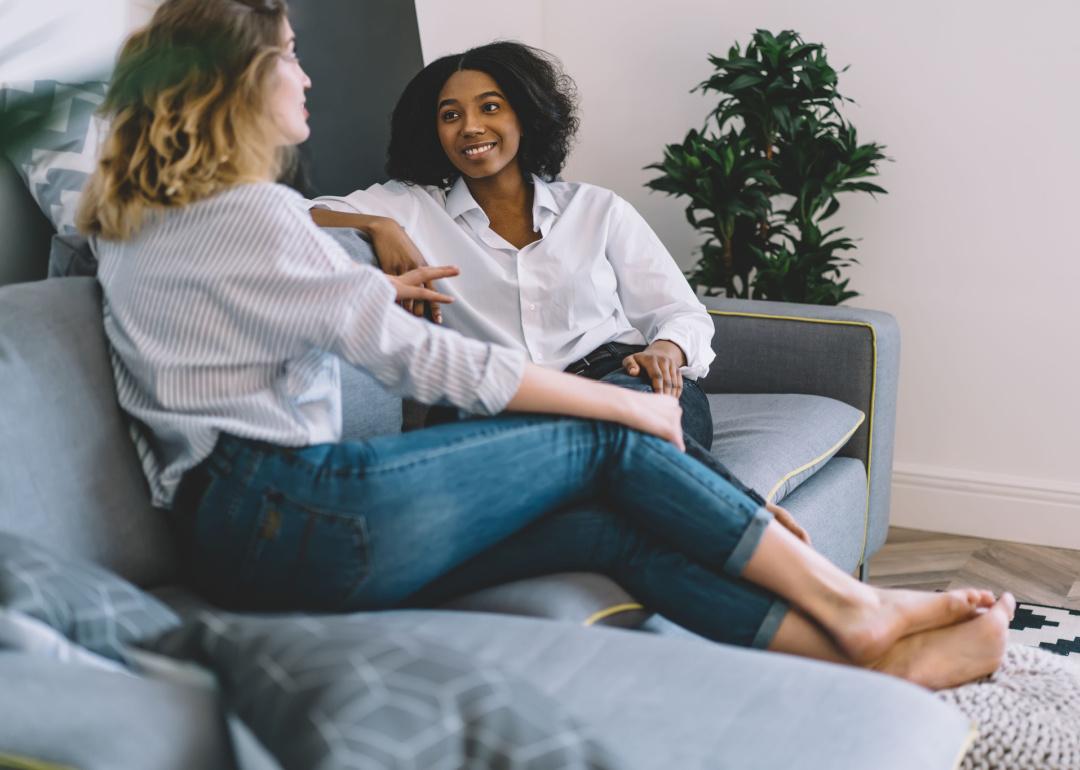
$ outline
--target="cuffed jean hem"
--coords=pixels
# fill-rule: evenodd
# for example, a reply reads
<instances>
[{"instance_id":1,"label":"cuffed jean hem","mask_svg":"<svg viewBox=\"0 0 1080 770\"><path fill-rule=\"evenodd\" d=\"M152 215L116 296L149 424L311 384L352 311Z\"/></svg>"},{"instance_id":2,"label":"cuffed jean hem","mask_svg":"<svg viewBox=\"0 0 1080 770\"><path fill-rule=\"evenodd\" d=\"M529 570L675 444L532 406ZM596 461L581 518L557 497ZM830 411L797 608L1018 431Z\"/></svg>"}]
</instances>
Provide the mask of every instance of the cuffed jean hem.
<instances>
[{"instance_id":1,"label":"cuffed jean hem","mask_svg":"<svg viewBox=\"0 0 1080 770\"><path fill-rule=\"evenodd\" d=\"M745 530L723 566L723 571L731 575L740 576L758 546L768 524L772 521L773 517L765 508L758 508L753 515Z\"/></svg>"},{"instance_id":2,"label":"cuffed jean hem","mask_svg":"<svg viewBox=\"0 0 1080 770\"><path fill-rule=\"evenodd\" d=\"M781 623L789 610L788 604L780 599L776 599L769 609L751 643L751 647L757 649L766 649L772 641Z\"/></svg>"}]
</instances>

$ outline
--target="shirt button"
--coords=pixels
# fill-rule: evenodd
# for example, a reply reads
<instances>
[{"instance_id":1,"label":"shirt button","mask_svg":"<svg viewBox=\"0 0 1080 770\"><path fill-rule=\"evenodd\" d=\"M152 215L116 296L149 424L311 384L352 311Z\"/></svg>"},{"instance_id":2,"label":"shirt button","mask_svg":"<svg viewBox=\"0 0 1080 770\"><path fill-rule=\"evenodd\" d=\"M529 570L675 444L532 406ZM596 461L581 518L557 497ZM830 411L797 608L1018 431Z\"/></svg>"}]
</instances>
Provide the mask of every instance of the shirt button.
<instances>
[{"instance_id":1,"label":"shirt button","mask_svg":"<svg viewBox=\"0 0 1080 770\"><path fill-rule=\"evenodd\" d=\"M534 304L530 304L529 306L529 310L532 311L533 311L536 309L536 305Z\"/></svg>"}]
</instances>

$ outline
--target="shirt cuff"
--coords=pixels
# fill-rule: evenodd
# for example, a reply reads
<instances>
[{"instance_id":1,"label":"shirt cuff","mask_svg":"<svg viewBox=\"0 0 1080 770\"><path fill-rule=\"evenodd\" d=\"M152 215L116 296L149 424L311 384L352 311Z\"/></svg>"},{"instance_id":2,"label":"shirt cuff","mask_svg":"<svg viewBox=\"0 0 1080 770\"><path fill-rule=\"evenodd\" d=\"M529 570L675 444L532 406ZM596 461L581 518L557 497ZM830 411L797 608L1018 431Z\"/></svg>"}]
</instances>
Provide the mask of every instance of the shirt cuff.
<instances>
[{"instance_id":1,"label":"shirt cuff","mask_svg":"<svg viewBox=\"0 0 1080 770\"><path fill-rule=\"evenodd\" d=\"M485 414L493 415L502 412L518 390L524 375L525 357L523 352L492 344L489 348L489 354L477 390L477 402Z\"/></svg>"},{"instance_id":2,"label":"shirt cuff","mask_svg":"<svg viewBox=\"0 0 1080 770\"><path fill-rule=\"evenodd\" d=\"M680 369L683 375L692 379L699 379L704 377L708 374L709 365L716 356L710 345L706 347L706 353L702 355L701 344L695 344L695 337L692 332L685 329L678 325L671 324L660 328L650 341L667 340L679 346L687 357L687 364Z\"/></svg>"}]
</instances>

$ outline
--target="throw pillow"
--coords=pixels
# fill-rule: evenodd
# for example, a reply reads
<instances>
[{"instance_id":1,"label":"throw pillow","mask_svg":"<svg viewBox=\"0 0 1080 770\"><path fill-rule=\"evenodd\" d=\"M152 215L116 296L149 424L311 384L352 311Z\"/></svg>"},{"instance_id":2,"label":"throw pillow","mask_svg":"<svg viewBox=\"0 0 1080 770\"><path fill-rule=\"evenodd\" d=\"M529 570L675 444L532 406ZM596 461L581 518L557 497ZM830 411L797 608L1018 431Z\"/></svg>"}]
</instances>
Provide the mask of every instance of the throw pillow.
<instances>
[{"instance_id":1,"label":"throw pillow","mask_svg":"<svg viewBox=\"0 0 1080 770\"><path fill-rule=\"evenodd\" d=\"M769 502L779 503L841 450L863 423L866 416L859 410L838 400L819 396L795 394L708 394L714 425L713 455L747 486L755 490Z\"/></svg>"},{"instance_id":2,"label":"throw pillow","mask_svg":"<svg viewBox=\"0 0 1080 770\"><path fill-rule=\"evenodd\" d=\"M94 253L89 240L83 235L75 233L59 233L52 236L48 264L48 277L94 277L97 273L97 259Z\"/></svg>"},{"instance_id":3,"label":"throw pillow","mask_svg":"<svg viewBox=\"0 0 1080 770\"><path fill-rule=\"evenodd\" d=\"M100 139L104 137L104 121L94 113L103 102L107 84L101 82L73 85L44 80L21 84L6 84L0 91L0 103L4 114L18 116L21 112L28 121L45 116L44 126L29 137L4 150L43 212L59 233L76 233L75 218L80 194L95 166Z\"/></svg>"},{"instance_id":4,"label":"throw pillow","mask_svg":"<svg viewBox=\"0 0 1080 770\"><path fill-rule=\"evenodd\" d=\"M154 637L178 625L179 618L156 599L119 577L95 565L60 556L29 540L0 531L0 607L21 613L46 624L87 649L116 661L124 662L124 646L144 638Z\"/></svg>"},{"instance_id":5,"label":"throw pillow","mask_svg":"<svg viewBox=\"0 0 1080 770\"><path fill-rule=\"evenodd\" d=\"M15 651L52 659L58 662L82 665L118 673L127 673L127 669L120 664L96 654L71 641L58 631L42 622L16 611L0 609L0 650Z\"/></svg>"},{"instance_id":6,"label":"throw pillow","mask_svg":"<svg viewBox=\"0 0 1080 770\"><path fill-rule=\"evenodd\" d=\"M364 440L375 436L399 433L402 427L402 399L384 389L381 384L366 372L342 362L340 370L342 409L342 441ZM351 228L325 228L321 231L337 242L354 261L364 265L377 266L377 259L369 242L360 236L359 232Z\"/></svg>"},{"instance_id":7,"label":"throw pillow","mask_svg":"<svg viewBox=\"0 0 1080 770\"><path fill-rule=\"evenodd\" d=\"M205 612L152 644L156 651L201 662L216 673L227 703L282 766L326 770L339 767L464 767L601 768L613 766L607 753L553 700L527 684L457 652L406 633L381 629L376 615L246 617Z\"/></svg>"}]
</instances>

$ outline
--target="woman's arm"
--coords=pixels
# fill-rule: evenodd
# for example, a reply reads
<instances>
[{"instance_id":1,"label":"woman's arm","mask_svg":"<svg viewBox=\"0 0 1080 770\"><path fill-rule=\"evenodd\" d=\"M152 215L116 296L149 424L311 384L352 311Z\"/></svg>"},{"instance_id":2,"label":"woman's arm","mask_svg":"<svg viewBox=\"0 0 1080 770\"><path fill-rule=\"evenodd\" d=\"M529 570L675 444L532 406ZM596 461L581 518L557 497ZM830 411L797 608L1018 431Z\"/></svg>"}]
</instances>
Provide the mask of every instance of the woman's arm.
<instances>
[{"instance_id":1,"label":"woman's arm","mask_svg":"<svg viewBox=\"0 0 1080 770\"><path fill-rule=\"evenodd\" d=\"M663 438L685 451L681 425L681 410L678 400L672 396L634 391L548 369L527 362L519 388L506 407L510 411L556 414L615 422Z\"/></svg>"},{"instance_id":2,"label":"woman's arm","mask_svg":"<svg viewBox=\"0 0 1080 770\"><path fill-rule=\"evenodd\" d=\"M616 275L619 298L629 322L642 333L650 344L648 350L624 360L624 367L632 374L644 371L653 382L654 388L667 392L681 390L681 367L686 367L688 376L697 378L705 376L714 355L711 344L714 328L712 320L670 254L643 218L628 202L613 195L606 256Z\"/></svg>"},{"instance_id":3,"label":"woman's arm","mask_svg":"<svg viewBox=\"0 0 1080 770\"><path fill-rule=\"evenodd\" d=\"M525 363L522 378L516 391L504 408L509 411L554 414L616 422L667 440L684 450L681 422L681 408L676 397L633 391ZM434 280L454 276L458 270L453 267L424 267L390 279L394 286L398 303L407 299L452 302L452 298L426 289Z\"/></svg>"},{"instance_id":4,"label":"woman's arm","mask_svg":"<svg viewBox=\"0 0 1080 770\"><path fill-rule=\"evenodd\" d=\"M321 227L340 227L356 229L371 242L381 269L389 276L400 276L428 264L412 240L398 222L390 217L332 210L323 208L312 208L309 212L313 221ZM442 324L442 314L439 302L424 300L404 300L401 306L418 316L424 315L425 303L431 303L431 321ZM427 289L434 289L430 283L425 285Z\"/></svg>"}]
</instances>

